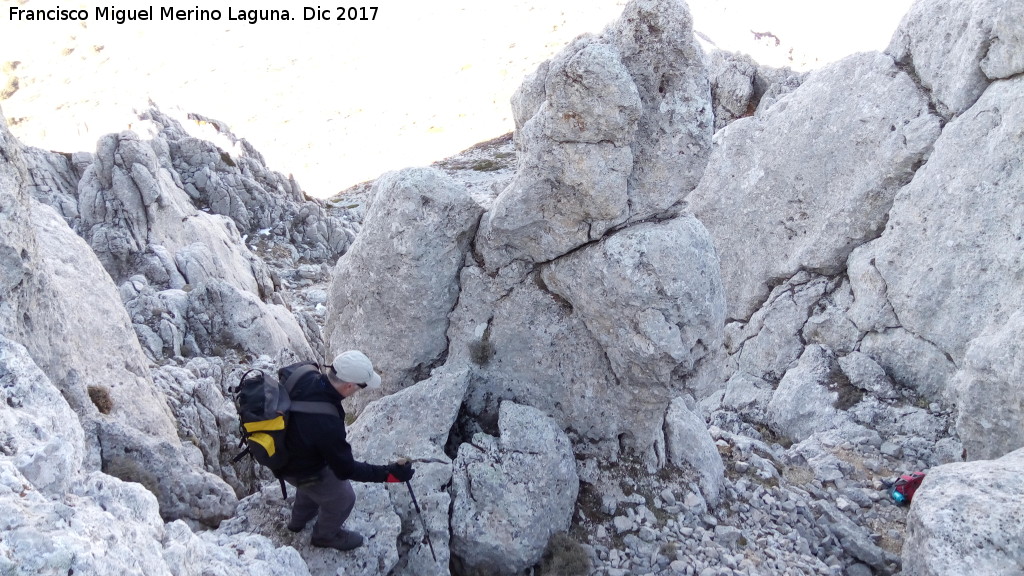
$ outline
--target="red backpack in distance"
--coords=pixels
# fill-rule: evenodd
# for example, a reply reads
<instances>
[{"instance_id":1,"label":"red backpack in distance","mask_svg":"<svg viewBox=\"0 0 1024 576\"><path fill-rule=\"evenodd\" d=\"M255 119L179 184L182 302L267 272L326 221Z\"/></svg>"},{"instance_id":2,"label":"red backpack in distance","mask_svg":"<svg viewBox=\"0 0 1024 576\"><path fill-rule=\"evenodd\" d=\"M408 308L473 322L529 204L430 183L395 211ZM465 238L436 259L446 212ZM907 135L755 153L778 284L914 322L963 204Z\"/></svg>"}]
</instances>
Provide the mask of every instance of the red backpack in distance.
<instances>
[{"instance_id":1,"label":"red backpack in distance","mask_svg":"<svg viewBox=\"0 0 1024 576\"><path fill-rule=\"evenodd\" d=\"M910 504L914 495L921 484L925 476L924 472L916 471L907 474L901 475L893 484L890 490L890 497L898 504Z\"/></svg>"}]
</instances>

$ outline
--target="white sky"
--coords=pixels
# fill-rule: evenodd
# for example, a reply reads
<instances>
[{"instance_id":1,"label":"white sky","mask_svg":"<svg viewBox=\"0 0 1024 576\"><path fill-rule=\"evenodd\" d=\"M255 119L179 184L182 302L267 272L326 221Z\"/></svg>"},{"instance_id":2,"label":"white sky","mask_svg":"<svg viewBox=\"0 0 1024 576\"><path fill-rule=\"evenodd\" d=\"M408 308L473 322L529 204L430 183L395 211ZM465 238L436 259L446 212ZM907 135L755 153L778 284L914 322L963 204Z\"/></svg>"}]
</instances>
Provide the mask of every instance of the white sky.
<instances>
[{"instance_id":1,"label":"white sky","mask_svg":"<svg viewBox=\"0 0 1024 576\"><path fill-rule=\"evenodd\" d=\"M13 133L27 144L67 152L93 150L100 135L125 129L150 98L163 109L179 108L221 120L261 151L272 169L293 174L309 194L324 197L393 169L430 163L513 129L508 99L527 74L580 33L597 32L620 15L625 0L509 0L494 3L463 0L380 0L376 20L367 22L302 21L302 3L287 2L196 0L181 5L131 1L90 3L41 0L0 1L0 62L18 61L19 90L0 105ZM695 27L722 49L748 53L763 64L807 70L859 51L884 49L912 0L691 0ZM126 8L159 7L220 9L224 16L220 22L95 22L94 6ZM84 7L90 11L88 23L10 21L12 6L28 9ZM298 21L250 23L227 20L229 6L287 8ZM781 44L754 38L753 32L772 32ZM8 82L0 71L0 90ZM337 16L334 4L323 4Z\"/></svg>"}]
</instances>

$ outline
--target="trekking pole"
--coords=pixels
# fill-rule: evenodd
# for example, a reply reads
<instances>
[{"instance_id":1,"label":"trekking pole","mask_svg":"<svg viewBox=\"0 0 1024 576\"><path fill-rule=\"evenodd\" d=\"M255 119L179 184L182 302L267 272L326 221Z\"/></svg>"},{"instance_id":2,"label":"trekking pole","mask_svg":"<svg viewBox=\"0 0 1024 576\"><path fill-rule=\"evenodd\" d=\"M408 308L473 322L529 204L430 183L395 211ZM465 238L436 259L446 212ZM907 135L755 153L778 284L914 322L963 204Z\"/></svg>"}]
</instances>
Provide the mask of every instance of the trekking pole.
<instances>
[{"instance_id":1,"label":"trekking pole","mask_svg":"<svg viewBox=\"0 0 1024 576\"><path fill-rule=\"evenodd\" d=\"M429 535L429 531L414 493L409 480L404 482L409 492L412 502L419 517L424 531L425 538L431 552L433 559L437 561L436 555ZM402 459L397 463L404 464L408 460Z\"/></svg>"}]
</instances>

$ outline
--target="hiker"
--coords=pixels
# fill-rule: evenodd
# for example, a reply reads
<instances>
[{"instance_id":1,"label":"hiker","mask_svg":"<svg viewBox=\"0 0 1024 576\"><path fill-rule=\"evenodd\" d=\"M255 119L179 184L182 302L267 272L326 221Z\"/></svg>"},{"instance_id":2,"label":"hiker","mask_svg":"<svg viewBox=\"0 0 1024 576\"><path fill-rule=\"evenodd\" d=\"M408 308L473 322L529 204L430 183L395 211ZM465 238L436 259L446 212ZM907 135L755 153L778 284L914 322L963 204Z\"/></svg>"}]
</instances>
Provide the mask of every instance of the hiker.
<instances>
[{"instance_id":1,"label":"hiker","mask_svg":"<svg viewBox=\"0 0 1024 576\"><path fill-rule=\"evenodd\" d=\"M282 478L297 488L288 528L291 532L299 532L316 516L311 545L346 551L362 546L363 538L360 534L341 528L354 507L355 495L349 480L364 482L407 482L415 472L410 463L381 466L356 461L346 437L344 411L340 401L365 388L380 388L382 378L374 371L371 361L361 351L347 351L338 355L324 373L312 370L298 379L291 393L292 401L327 402L337 407L340 417L318 413L292 412L286 434L286 445L290 455L288 462L280 472Z\"/></svg>"}]
</instances>

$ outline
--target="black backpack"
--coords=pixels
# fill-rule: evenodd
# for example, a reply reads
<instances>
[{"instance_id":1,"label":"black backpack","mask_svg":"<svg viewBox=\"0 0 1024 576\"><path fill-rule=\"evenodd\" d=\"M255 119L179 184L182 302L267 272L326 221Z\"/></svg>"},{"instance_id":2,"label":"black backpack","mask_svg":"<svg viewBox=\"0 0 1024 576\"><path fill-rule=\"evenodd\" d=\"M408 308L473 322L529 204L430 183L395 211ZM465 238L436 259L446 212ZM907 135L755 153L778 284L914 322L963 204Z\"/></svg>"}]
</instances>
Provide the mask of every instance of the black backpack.
<instances>
[{"instance_id":1,"label":"black backpack","mask_svg":"<svg viewBox=\"0 0 1024 576\"><path fill-rule=\"evenodd\" d=\"M287 366L278 370L278 380L258 369L250 370L243 374L237 387L230 390L233 394L240 421L241 447L245 447L231 462L236 463L247 455L251 456L256 462L269 468L279 480L283 497L287 498L285 483L279 472L287 465L289 457L285 438L290 412L299 412L331 415L341 418L337 407L327 402L303 401L291 401L291 393L296 383L305 375L319 371L319 366L311 361Z\"/></svg>"}]
</instances>

